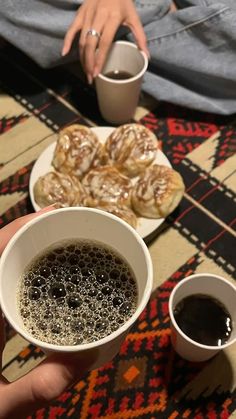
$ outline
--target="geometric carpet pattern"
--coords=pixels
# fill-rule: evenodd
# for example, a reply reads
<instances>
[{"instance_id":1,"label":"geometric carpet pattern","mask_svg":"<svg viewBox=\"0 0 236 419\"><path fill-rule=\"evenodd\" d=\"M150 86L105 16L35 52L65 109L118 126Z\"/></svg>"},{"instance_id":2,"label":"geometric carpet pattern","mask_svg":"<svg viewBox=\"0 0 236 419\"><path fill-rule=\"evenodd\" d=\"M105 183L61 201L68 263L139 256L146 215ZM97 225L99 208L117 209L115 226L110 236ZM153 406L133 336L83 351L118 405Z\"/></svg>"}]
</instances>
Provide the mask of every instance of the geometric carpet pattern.
<instances>
[{"instance_id":1,"label":"geometric carpet pattern","mask_svg":"<svg viewBox=\"0 0 236 419\"><path fill-rule=\"evenodd\" d=\"M147 240L154 266L154 289L150 301L122 345L118 354L111 362L96 370L91 371L47 407L32 414L31 418L38 419L50 418L97 419L155 419L193 418L198 419L225 419L230 417L236 409L236 350L235 346L204 363L191 363L183 360L173 351L170 341L170 322L168 310L168 301L171 290L181 280L192 273L207 272L219 274L231 281L236 280L236 131L235 116L223 117L195 112L165 103L156 103L153 99L142 95L134 120L148 127L157 135L162 149L172 164L183 176L186 187L185 195L178 208L167 218L158 231ZM93 87L87 85L76 73L76 68L59 68L47 71L41 69L11 46L7 46L0 50L1 67L0 80L0 228L19 216L33 211L29 196L29 179L33 164L43 150L56 139L58 130L73 123L81 123L92 126L102 126L107 125L100 115ZM40 350L27 342L7 326L7 342L3 362L5 376L11 380L16 379L38 364L45 357Z\"/></svg>"}]
</instances>

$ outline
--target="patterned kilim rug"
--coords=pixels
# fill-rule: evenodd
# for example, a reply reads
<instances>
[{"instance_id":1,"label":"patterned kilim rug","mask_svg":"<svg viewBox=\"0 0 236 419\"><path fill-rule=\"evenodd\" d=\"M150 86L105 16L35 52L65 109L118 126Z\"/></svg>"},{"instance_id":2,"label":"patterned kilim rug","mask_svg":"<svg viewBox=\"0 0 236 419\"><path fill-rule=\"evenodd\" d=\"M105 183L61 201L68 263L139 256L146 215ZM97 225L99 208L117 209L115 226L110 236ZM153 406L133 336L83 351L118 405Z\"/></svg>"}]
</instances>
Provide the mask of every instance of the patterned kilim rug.
<instances>
[{"instance_id":1,"label":"patterned kilim rug","mask_svg":"<svg viewBox=\"0 0 236 419\"><path fill-rule=\"evenodd\" d=\"M170 342L168 303L169 294L176 284L191 273L208 272L219 274L231 280L236 278L235 247L236 205L236 128L233 117L224 118L198 113L164 104L159 104L147 97L142 97L134 119L155 132L160 141L162 149L173 165L183 176L186 186L186 193L179 207L165 222L155 238L149 243L155 271L155 290L150 302L122 346L118 355L113 361L101 368L85 375L83 379L63 394L48 407L35 413L32 418L126 419L133 418L147 419L164 418L226 419L236 410L235 388L236 382L236 347L203 364L195 364L184 361L173 352ZM76 67L46 71L42 70L13 48L8 46L0 50L0 195L0 227L19 216L32 211L28 190L30 173L36 159L47 146L54 141L60 128L76 122L91 125L107 125L99 115L94 90L75 75ZM30 345L8 327L8 341L4 354L4 374L9 380L14 380L39 363L43 358L42 351Z\"/></svg>"}]
</instances>

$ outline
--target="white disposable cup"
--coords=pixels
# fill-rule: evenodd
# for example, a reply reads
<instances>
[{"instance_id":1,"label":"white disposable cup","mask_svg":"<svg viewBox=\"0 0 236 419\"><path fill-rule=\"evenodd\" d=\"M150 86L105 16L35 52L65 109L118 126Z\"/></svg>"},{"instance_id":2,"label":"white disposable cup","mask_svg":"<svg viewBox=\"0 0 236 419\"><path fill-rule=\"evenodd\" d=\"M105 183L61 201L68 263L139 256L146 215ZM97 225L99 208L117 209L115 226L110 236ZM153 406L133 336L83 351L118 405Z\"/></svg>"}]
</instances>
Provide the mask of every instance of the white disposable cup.
<instances>
[{"instance_id":1,"label":"white disposable cup","mask_svg":"<svg viewBox=\"0 0 236 419\"><path fill-rule=\"evenodd\" d=\"M135 44L125 41L118 41L113 43L106 60L105 64L101 73L96 77L95 82L99 108L104 119L109 122L116 125L125 123L130 121L134 114L138 103L143 76L148 66L148 60L146 54L142 51L139 50ZM104 75L113 70L126 71L134 76L125 80L115 80L107 77Z\"/></svg>"},{"instance_id":2,"label":"white disposable cup","mask_svg":"<svg viewBox=\"0 0 236 419\"><path fill-rule=\"evenodd\" d=\"M223 349L233 344L236 340L236 287L232 283L220 276L207 273L202 273L189 276L177 284L170 295L169 304L169 311L171 323L171 341L176 352L183 358L189 361L197 362L206 361ZM180 328L177 323L174 316L174 310L179 301L188 296L193 295L194 294L203 294L211 296L221 302L227 309L232 319L233 325L233 329L229 340L224 344L220 346L214 346L204 345L197 342L188 337Z\"/></svg>"},{"instance_id":3,"label":"white disposable cup","mask_svg":"<svg viewBox=\"0 0 236 419\"><path fill-rule=\"evenodd\" d=\"M152 261L147 247L142 239L134 229L125 222L117 217L100 210L88 208L78 208L74 207L55 210L40 215L29 222L18 231L10 241L4 251L0 260L0 302L4 315L13 328L28 341L42 349L46 354L54 352L68 353L68 357L74 355L91 369L99 367L114 357L118 351L129 330L145 307L151 294L153 277ZM70 346L62 346L46 343L31 336L24 326L17 306L17 292L20 279L26 267L36 255L55 243L67 239L82 239L95 240L111 247L115 250L128 262L134 273L137 282L138 292L138 301L135 313L117 330L104 338L92 343Z\"/></svg>"}]
</instances>

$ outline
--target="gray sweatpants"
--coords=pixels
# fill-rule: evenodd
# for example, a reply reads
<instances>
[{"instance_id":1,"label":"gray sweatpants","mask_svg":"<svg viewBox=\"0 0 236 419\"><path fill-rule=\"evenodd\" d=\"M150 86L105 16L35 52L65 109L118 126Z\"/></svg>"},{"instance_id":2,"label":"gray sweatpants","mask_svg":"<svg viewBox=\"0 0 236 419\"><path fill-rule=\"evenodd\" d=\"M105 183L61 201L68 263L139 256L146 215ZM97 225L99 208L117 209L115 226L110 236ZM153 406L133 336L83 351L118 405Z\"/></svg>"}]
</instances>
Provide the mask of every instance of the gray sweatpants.
<instances>
[{"instance_id":1,"label":"gray sweatpants","mask_svg":"<svg viewBox=\"0 0 236 419\"><path fill-rule=\"evenodd\" d=\"M223 114L231 114L236 112L236 0L175 0L179 8L176 12L168 13L171 0L136 0L135 3L146 33L151 57L149 69L144 78L143 89L158 100L162 100L199 110ZM61 58L61 52L64 36L82 0L1 0L0 13L0 35L27 54L41 66L47 68L78 59L78 53L76 41L69 57ZM127 37L132 40L132 36L128 33Z\"/></svg>"}]
</instances>

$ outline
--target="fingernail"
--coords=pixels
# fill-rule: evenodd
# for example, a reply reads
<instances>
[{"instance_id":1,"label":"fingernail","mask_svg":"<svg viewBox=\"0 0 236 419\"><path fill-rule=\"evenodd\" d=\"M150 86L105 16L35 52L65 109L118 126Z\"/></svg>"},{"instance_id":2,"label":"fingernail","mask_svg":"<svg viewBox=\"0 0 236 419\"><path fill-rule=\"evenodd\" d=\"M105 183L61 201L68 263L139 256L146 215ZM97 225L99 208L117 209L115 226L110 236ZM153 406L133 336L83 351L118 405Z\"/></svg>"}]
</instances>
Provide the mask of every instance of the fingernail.
<instances>
[{"instance_id":1,"label":"fingernail","mask_svg":"<svg viewBox=\"0 0 236 419\"><path fill-rule=\"evenodd\" d=\"M89 75L87 76L88 84L90 84L91 85L93 81L93 79L91 75Z\"/></svg>"},{"instance_id":2,"label":"fingernail","mask_svg":"<svg viewBox=\"0 0 236 419\"><path fill-rule=\"evenodd\" d=\"M63 47L61 54L63 56L65 56L67 53L66 49L64 48Z\"/></svg>"},{"instance_id":3,"label":"fingernail","mask_svg":"<svg viewBox=\"0 0 236 419\"><path fill-rule=\"evenodd\" d=\"M93 73L93 78L96 78L97 77L99 73L98 69L95 68L94 72Z\"/></svg>"}]
</instances>

